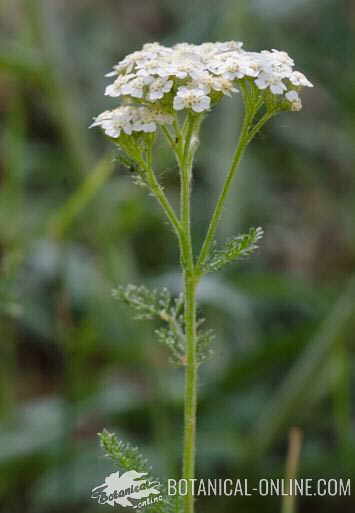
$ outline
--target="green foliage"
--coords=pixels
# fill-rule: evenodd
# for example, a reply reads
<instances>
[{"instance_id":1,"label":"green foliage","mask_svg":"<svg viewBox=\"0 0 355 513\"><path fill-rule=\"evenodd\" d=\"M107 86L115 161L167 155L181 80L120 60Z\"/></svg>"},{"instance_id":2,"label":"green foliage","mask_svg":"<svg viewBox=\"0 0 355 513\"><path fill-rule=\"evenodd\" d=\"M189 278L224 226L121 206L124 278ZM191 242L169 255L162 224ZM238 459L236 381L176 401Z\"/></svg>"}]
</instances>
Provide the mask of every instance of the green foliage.
<instances>
[{"instance_id":1,"label":"green foliage","mask_svg":"<svg viewBox=\"0 0 355 513\"><path fill-rule=\"evenodd\" d=\"M161 290L156 289L150 290L144 286L137 286L130 284L126 287L120 286L113 291L113 297L126 303L134 311L134 319L139 320L168 319L170 315L176 317L177 313L177 307L181 305L180 299L173 301L169 292L166 288L160 289Z\"/></svg>"},{"instance_id":2,"label":"green foliage","mask_svg":"<svg viewBox=\"0 0 355 513\"><path fill-rule=\"evenodd\" d=\"M225 265L250 256L258 247L258 242L263 236L263 229L260 227L256 228L251 228L247 234L237 236L226 241L221 248L214 247L206 262L203 267L203 271L206 273L220 270Z\"/></svg>"},{"instance_id":3,"label":"green foliage","mask_svg":"<svg viewBox=\"0 0 355 513\"><path fill-rule=\"evenodd\" d=\"M100 444L106 455L108 457L117 465L124 470L130 470L134 469L138 472L146 472L149 476L151 472L151 468L149 465L147 460L139 452L138 448L118 440L115 434L109 432L109 431L105 429L100 433L98 435L100 440Z\"/></svg>"},{"instance_id":4,"label":"green foliage","mask_svg":"<svg viewBox=\"0 0 355 513\"><path fill-rule=\"evenodd\" d=\"M84 181L49 221L49 230L54 237L61 238L65 235L66 230L70 227L76 217L78 217L87 206L93 198L104 185L113 172L114 168L114 161L110 155L104 157L87 176Z\"/></svg>"},{"instance_id":5,"label":"green foliage","mask_svg":"<svg viewBox=\"0 0 355 513\"><path fill-rule=\"evenodd\" d=\"M133 318L137 320L157 320L162 321L165 325L155 330L155 334L158 342L169 348L170 352L170 362L175 365L180 366L185 365L185 331L183 309L184 302L182 293L174 299L166 288L150 290L144 286L138 286L130 284L125 287L121 286L113 290L113 297L123 302L129 306L133 312ZM202 330L200 326L204 323L204 319L199 319L197 323L197 353L198 363L200 364L209 358L212 354L211 345L214 339L214 332L210 329Z\"/></svg>"},{"instance_id":6,"label":"green foliage","mask_svg":"<svg viewBox=\"0 0 355 513\"><path fill-rule=\"evenodd\" d=\"M213 355L213 351L212 346L215 339L215 334L214 330L210 329L201 329L201 325L206 321L203 318L198 320L197 325L197 359L199 364L200 364L211 358Z\"/></svg>"},{"instance_id":7,"label":"green foliage","mask_svg":"<svg viewBox=\"0 0 355 513\"><path fill-rule=\"evenodd\" d=\"M163 496L163 502L154 504L148 507L150 512L157 513L180 513L180 500L179 496L168 496L166 486L152 475L152 469L147 459L143 457L138 448L118 440L116 435L104 429L99 435L100 443L105 455L111 459L119 468L126 471L133 470L140 472L146 473L145 479L154 482L158 482Z\"/></svg>"},{"instance_id":8,"label":"green foliage","mask_svg":"<svg viewBox=\"0 0 355 513\"><path fill-rule=\"evenodd\" d=\"M117 299L122 301L130 307L134 313L133 318L139 320L151 320L156 319L162 321L167 325L156 330L155 333L159 342L167 346L170 350L172 363L179 365L183 364L185 348L185 340L182 311L183 305L183 296L181 295L176 298L172 298L170 293L166 288L150 290L143 286L137 286L130 284L126 287L119 287L113 291L113 296Z\"/></svg>"},{"instance_id":9,"label":"green foliage","mask_svg":"<svg viewBox=\"0 0 355 513\"><path fill-rule=\"evenodd\" d=\"M174 326L174 328L164 326L154 331L158 342L168 347L170 351L170 362L176 366L180 366L184 364L185 352L185 338L183 333L178 337L177 330Z\"/></svg>"}]
</instances>

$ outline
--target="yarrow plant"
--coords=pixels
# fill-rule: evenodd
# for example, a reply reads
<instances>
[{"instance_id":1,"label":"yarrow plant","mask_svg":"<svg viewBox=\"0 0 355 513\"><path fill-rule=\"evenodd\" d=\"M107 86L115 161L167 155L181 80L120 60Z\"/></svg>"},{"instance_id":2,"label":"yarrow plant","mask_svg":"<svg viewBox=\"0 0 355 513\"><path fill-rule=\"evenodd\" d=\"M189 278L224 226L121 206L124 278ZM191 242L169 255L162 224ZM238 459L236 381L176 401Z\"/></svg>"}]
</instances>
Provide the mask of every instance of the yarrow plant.
<instances>
[{"instance_id":1,"label":"yarrow plant","mask_svg":"<svg viewBox=\"0 0 355 513\"><path fill-rule=\"evenodd\" d=\"M185 368L184 431L182 477L191 483L195 476L196 419L198 367L209 355L213 333L203 328L203 320L197 317L196 290L201 279L206 273L219 270L225 265L252 254L263 234L262 228L253 228L246 234L231 238L219 247L215 240L216 233L230 188L245 149L269 119L283 111L299 111L302 107L299 93L305 87L313 86L301 72L294 70L294 62L286 52L276 50L256 52L244 50L241 42L229 41L195 45L186 43L178 44L170 48L154 43L144 45L142 50L132 53L119 62L107 76L115 78L106 88L105 95L120 99L120 104L113 110L101 113L91 126L99 126L119 149L122 161L135 170L136 182L146 187L159 203L175 233L180 251L180 261L183 279L183 293L174 299L166 289L159 291L131 285L118 288L113 294L132 308L137 319L158 319L164 325L156 332L158 340L170 348L173 361ZM239 93L244 105L244 116L239 137L225 181L213 211L204 241L197 255L193 252L190 207L193 163L198 146L201 123L210 111L217 107L222 99ZM153 152L159 131L164 137L177 162L181 187L179 213L175 211L158 179L154 167ZM101 435L102 444L110 455L128 464L130 458L124 458L127 447L116 442L115 451L106 449L114 443L107 432ZM191 486L181 505L178 501L175 506L167 503L165 511L194 512L194 500Z\"/></svg>"}]
</instances>

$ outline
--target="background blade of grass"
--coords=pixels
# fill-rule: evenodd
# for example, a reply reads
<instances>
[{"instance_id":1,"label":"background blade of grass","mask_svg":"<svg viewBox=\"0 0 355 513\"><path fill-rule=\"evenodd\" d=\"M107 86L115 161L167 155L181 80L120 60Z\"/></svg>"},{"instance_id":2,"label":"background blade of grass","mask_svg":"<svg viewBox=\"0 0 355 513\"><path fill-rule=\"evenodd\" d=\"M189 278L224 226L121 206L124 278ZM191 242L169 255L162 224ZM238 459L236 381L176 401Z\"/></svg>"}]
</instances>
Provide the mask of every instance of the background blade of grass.
<instances>
[{"instance_id":1,"label":"background blade of grass","mask_svg":"<svg viewBox=\"0 0 355 513\"><path fill-rule=\"evenodd\" d=\"M285 427L296 419L301 420L307 415L314 399L314 387L322 370L332 356L334 348L341 343L350 342L349 336L355 325L355 279L352 278L341 297L337 301L327 319L323 322L318 334L310 342L301 356L291 370L284 382L271 400L262 411L256 425L253 444L256 448L259 458Z\"/></svg>"}]
</instances>

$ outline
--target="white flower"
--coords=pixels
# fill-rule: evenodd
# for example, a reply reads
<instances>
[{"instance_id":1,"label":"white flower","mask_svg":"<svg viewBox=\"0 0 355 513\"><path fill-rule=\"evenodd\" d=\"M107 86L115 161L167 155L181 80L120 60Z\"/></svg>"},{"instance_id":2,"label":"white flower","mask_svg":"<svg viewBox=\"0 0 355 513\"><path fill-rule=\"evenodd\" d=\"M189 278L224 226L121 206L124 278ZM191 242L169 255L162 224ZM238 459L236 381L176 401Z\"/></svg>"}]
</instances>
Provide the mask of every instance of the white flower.
<instances>
[{"instance_id":1,"label":"white flower","mask_svg":"<svg viewBox=\"0 0 355 513\"><path fill-rule=\"evenodd\" d=\"M282 81L279 75L268 73L262 72L255 81L255 83L259 89L263 90L269 87L269 88L273 94L280 95L287 89L286 85Z\"/></svg>"},{"instance_id":2,"label":"white flower","mask_svg":"<svg viewBox=\"0 0 355 513\"><path fill-rule=\"evenodd\" d=\"M289 91L285 94L286 99L290 101L290 102L297 101L299 100L299 96L297 92L293 90Z\"/></svg>"},{"instance_id":3,"label":"white flower","mask_svg":"<svg viewBox=\"0 0 355 513\"><path fill-rule=\"evenodd\" d=\"M150 77L137 77L125 84L121 87L122 94L131 96L135 98L143 98L144 90L145 86L147 86L153 79Z\"/></svg>"},{"instance_id":4,"label":"white flower","mask_svg":"<svg viewBox=\"0 0 355 513\"><path fill-rule=\"evenodd\" d=\"M292 71L292 67L294 66L294 61L289 56L286 52L273 49L272 52L265 50L260 53L261 59L261 63L263 67L266 72L274 72L283 74L285 76L289 75Z\"/></svg>"},{"instance_id":5,"label":"white flower","mask_svg":"<svg viewBox=\"0 0 355 513\"><path fill-rule=\"evenodd\" d=\"M145 62L140 63L136 66L137 70L137 76L142 76L144 77L157 75L158 77L167 78L170 74L164 61L165 60L156 58Z\"/></svg>"},{"instance_id":6,"label":"white flower","mask_svg":"<svg viewBox=\"0 0 355 513\"><path fill-rule=\"evenodd\" d=\"M161 78L156 78L150 85L149 90L148 99L153 102L157 100L163 98L164 94L170 92L171 89L173 85L173 81L171 80L165 80Z\"/></svg>"},{"instance_id":7,"label":"white flower","mask_svg":"<svg viewBox=\"0 0 355 513\"><path fill-rule=\"evenodd\" d=\"M101 126L102 128L109 137L116 138L120 137L122 132L128 135L132 135L132 132L145 132L147 133L156 131L158 124L170 124L173 120L172 116L155 109L151 109L144 106L122 106L112 111L106 111L100 114L95 120L90 127Z\"/></svg>"},{"instance_id":8,"label":"white flower","mask_svg":"<svg viewBox=\"0 0 355 513\"><path fill-rule=\"evenodd\" d=\"M210 97L206 95L204 90L198 88L180 87L178 90L173 102L173 108L178 111L186 108L190 108L194 111L198 113L202 112L209 109L210 105Z\"/></svg>"},{"instance_id":9,"label":"white flower","mask_svg":"<svg viewBox=\"0 0 355 513\"><path fill-rule=\"evenodd\" d=\"M197 60L193 59L191 55L187 54L181 54L177 56L176 60L171 63L167 68L170 74L180 79L184 79L188 77L194 79L198 79L199 74L203 72L204 70L200 60L197 57Z\"/></svg>"},{"instance_id":10,"label":"white flower","mask_svg":"<svg viewBox=\"0 0 355 513\"><path fill-rule=\"evenodd\" d=\"M120 107L112 111L105 111L98 116L90 127L101 126L105 132L109 137L115 138L119 137L122 130L129 136L132 132L132 127L130 122L129 113L127 110L127 107Z\"/></svg>"},{"instance_id":11,"label":"white flower","mask_svg":"<svg viewBox=\"0 0 355 513\"><path fill-rule=\"evenodd\" d=\"M105 94L105 95L113 97L119 97L122 93L122 86L126 85L127 83L135 77L135 74L131 73L130 74L124 75L119 75L118 77L113 83L106 87Z\"/></svg>"},{"instance_id":12,"label":"white flower","mask_svg":"<svg viewBox=\"0 0 355 513\"><path fill-rule=\"evenodd\" d=\"M214 77L211 82L211 89L222 93L228 96L231 96L231 93L237 93L238 89L234 87L234 86L233 82L223 77Z\"/></svg>"},{"instance_id":13,"label":"white flower","mask_svg":"<svg viewBox=\"0 0 355 513\"><path fill-rule=\"evenodd\" d=\"M289 78L290 82L294 85L299 86L313 87L313 85L305 76L305 75L298 71L293 71Z\"/></svg>"},{"instance_id":14,"label":"white flower","mask_svg":"<svg viewBox=\"0 0 355 513\"><path fill-rule=\"evenodd\" d=\"M199 77L199 80L192 83L192 87L201 88L207 95L212 91L216 91L221 92L226 95L231 96L231 93L235 93L239 91L234 85L233 81L229 80L223 76L216 76L208 72L204 72L204 74Z\"/></svg>"},{"instance_id":15,"label":"white flower","mask_svg":"<svg viewBox=\"0 0 355 513\"><path fill-rule=\"evenodd\" d=\"M225 54L216 59L209 65L209 69L214 73L218 75L223 75L224 78L229 80L240 79L247 75L248 76L257 76L258 72L255 65L255 62L240 53L235 54L229 53L231 54Z\"/></svg>"},{"instance_id":16,"label":"white flower","mask_svg":"<svg viewBox=\"0 0 355 513\"><path fill-rule=\"evenodd\" d=\"M285 95L286 99L291 103L291 110L296 111L297 111L301 110L302 106L301 100L298 94L295 90L289 90Z\"/></svg>"}]
</instances>

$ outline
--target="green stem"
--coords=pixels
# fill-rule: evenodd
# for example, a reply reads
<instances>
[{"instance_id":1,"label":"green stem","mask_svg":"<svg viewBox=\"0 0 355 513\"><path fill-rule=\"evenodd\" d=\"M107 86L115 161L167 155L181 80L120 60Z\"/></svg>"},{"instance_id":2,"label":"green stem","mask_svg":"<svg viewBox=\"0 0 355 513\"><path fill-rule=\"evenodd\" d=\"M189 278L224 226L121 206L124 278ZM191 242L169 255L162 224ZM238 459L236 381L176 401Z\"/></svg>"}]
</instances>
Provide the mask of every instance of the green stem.
<instances>
[{"instance_id":1,"label":"green stem","mask_svg":"<svg viewBox=\"0 0 355 513\"><path fill-rule=\"evenodd\" d=\"M184 425L183 459L182 478L188 480L187 494L184 498L184 513L194 513L194 499L192 491L192 481L195 477L196 429L198 367L197 354L196 291L199 279L202 274L203 265L207 259L223 210L224 204L239 163L247 145L271 115L267 112L253 127L253 120L261 104L255 101L247 104L240 137L227 177L220 196L218 200L196 266L194 260L191 231L191 182L193 161L197 146L199 130L202 116L191 114L187 115L181 131L177 119L174 125L176 137L175 141L168 130L162 130L174 152L180 169L181 190L180 201L180 220L176 215L157 180L151 165L151 154L148 155L148 160L141 163L146 174L147 182L151 190L161 205L177 234L179 242L184 285L184 293L185 361Z\"/></svg>"},{"instance_id":2,"label":"green stem","mask_svg":"<svg viewBox=\"0 0 355 513\"><path fill-rule=\"evenodd\" d=\"M271 117L275 115L277 111L275 110L268 110L252 128L249 132L249 135L247 139L247 144L249 144L252 140L265 124Z\"/></svg>"},{"instance_id":3,"label":"green stem","mask_svg":"<svg viewBox=\"0 0 355 513\"><path fill-rule=\"evenodd\" d=\"M192 166L195 150L193 138L200 125L195 117L190 117L188 123L180 172L181 176L181 218L183 230L181 253L184 276L184 312L186 348L185 359L185 383L184 406L184 432L183 465L182 477L188 481L188 492L184 499L184 513L194 513L194 498L192 492L192 480L195 475L196 429L197 395L197 387L198 371L196 346L197 342L196 333L196 292L197 282L194 271L194 263L191 232L191 214L190 210Z\"/></svg>"},{"instance_id":4,"label":"green stem","mask_svg":"<svg viewBox=\"0 0 355 513\"><path fill-rule=\"evenodd\" d=\"M175 127L176 140L174 140L174 138L171 134L169 130L169 129L162 125L161 127L162 133L163 133L171 148L174 153L178 165L180 168L181 162L182 156L181 156L179 140L179 129L177 125Z\"/></svg>"},{"instance_id":5,"label":"green stem","mask_svg":"<svg viewBox=\"0 0 355 513\"><path fill-rule=\"evenodd\" d=\"M196 281L195 277L185 271L184 276L185 310L185 327L186 349L185 386L184 405L184 436L183 459L183 466L182 477L188 481L188 492L184 499L184 513L193 513L194 509L194 499L191 488L192 480L195 476L196 431L197 393L198 367L196 353Z\"/></svg>"},{"instance_id":6,"label":"green stem","mask_svg":"<svg viewBox=\"0 0 355 513\"><path fill-rule=\"evenodd\" d=\"M191 208L190 210L191 194L192 166L194 154L194 150L191 146L192 139L196 125L196 120L192 116L188 121L188 126L186 138L184 142L183 155L180 167L181 193L180 200L180 214L183 231L184 244L182 248L182 260L184 269L193 274L193 269L194 265L191 232Z\"/></svg>"},{"instance_id":7,"label":"green stem","mask_svg":"<svg viewBox=\"0 0 355 513\"><path fill-rule=\"evenodd\" d=\"M189 484L188 494L184 498L184 513L194 513L194 500L192 492L192 480L195 474L196 426L197 396L197 384L198 370L196 344L196 294L197 280L195 276L191 231L191 214L190 210L191 192L191 180L193 159L196 147L193 137L197 136L201 117L190 115L187 120L186 131L183 139L175 146L169 132L164 133L174 150L180 170L181 186L180 209L180 220L176 215L157 180L152 167L151 150L148 151L146 160L140 155L139 162L145 173L146 179L151 191L162 207L177 235L179 242L184 279L184 305L185 343L186 349L185 358L184 430L183 465L182 476ZM178 138L182 138L181 132Z\"/></svg>"},{"instance_id":8,"label":"green stem","mask_svg":"<svg viewBox=\"0 0 355 513\"><path fill-rule=\"evenodd\" d=\"M264 125L272 116L275 112L267 111L253 127L252 123L256 113L261 106L257 103L246 109L239 139L229 170L210 222L207 233L198 258L196 266L196 274L200 276L203 272L203 266L208 258L223 211L226 199L230 190L231 185L238 169L241 159L247 146Z\"/></svg>"},{"instance_id":9,"label":"green stem","mask_svg":"<svg viewBox=\"0 0 355 513\"><path fill-rule=\"evenodd\" d=\"M170 222L175 232L181 246L181 241L183 234L182 224L177 217L175 212L156 177L150 163L150 159L148 159L149 163L148 165L142 158L139 162L146 175L147 182L150 188L153 195L155 196L162 208Z\"/></svg>"},{"instance_id":10,"label":"green stem","mask_svg":"<svg viewBox=\"0 0 355 513\"><path fill-rule=\"evenodd\" d=\"M194 116L187 116L184 132L184 141L180 155L181 197L181 222L182 226L181 249L181 258L184 274L184 311L186 350L185 359L184 430L183 463L182 478L187 480L188 486L188 492L184 499L184 513L194 513L194 499L192 491L192 481L195 477L196 433L197 391L198 375L196 309L196 288L201 274L200 270L208 255L222 213L225 200L239 163L246 146L267 120L268 115L265 115L252 127L253 118L261 105L255 103L251 107L247 108L243 123L240 137L227 178L215 209L198 262L195 267L191 235L191 213L190 209L191 195L191 183L193 159L196 148L194 139L198 134L201 118Z\"/></svg>"},{"instance_id":11,"label":"green stem","mask_svg":"<svg viewBox=\"0 0 355 513\"><path fill-rule=\"evenodd\" d=\"M239 164L248 142L248 138L250 123L250 115L248 111L246 111L244 118L240 136L232 161L231 165L224 183L223 188L217 201L216 206L211 219L205 239L203 243L197 263L197 272L200 273L210 251L215 235L223 210L226 199L230 189L231 184L235 176Z\"/></svg>"}]
</instances>

